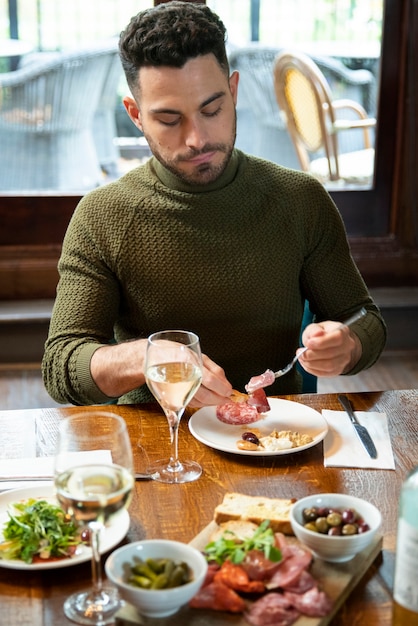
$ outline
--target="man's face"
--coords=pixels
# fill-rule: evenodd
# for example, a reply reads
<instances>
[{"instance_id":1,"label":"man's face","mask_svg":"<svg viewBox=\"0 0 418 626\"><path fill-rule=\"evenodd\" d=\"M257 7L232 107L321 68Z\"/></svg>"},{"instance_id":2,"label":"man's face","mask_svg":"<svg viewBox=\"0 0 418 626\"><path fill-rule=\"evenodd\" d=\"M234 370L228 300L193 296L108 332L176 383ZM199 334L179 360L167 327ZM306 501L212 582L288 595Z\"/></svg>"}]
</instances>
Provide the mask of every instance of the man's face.
<instances>
[{"instance_id":1,"label":"man's face","mask_svg":"<svg viewBox=\"0 0 418 626\"><path fill-rule=\"evenodd\" d=\"M189 60L183 68L161 67L145 67L140 70L140 85L139 108L132 98L124 98L124 104L132 120L143 132L155 157L169 170L185 182L196 185L204 185L216 180L223 172L229 160L235 142L236 128L236 114L235 107L237 94L238 74L234 73L228 80L212 53Z\"/></svg>"}]
</instances>

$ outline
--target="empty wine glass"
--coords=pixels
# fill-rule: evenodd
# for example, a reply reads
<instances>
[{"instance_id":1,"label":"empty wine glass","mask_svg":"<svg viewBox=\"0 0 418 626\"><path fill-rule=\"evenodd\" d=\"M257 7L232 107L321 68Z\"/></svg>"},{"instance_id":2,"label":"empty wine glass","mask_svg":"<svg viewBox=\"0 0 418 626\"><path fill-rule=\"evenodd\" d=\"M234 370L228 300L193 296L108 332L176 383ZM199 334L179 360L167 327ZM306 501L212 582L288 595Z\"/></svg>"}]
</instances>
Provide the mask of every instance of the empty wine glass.
<instances>
[{"instance_id":1,"label":"empty wine glass","mask_svg":"<svg viewBox=\"0 0 418 626\"><path fill-rule=\"evenodd\" d=\"M145 374L147 385L163 409L169 423L171 446L171 454L169 459L156 461L147 471L152 474L154 479L166 483L182 483L196 480L201 475L202 469L199 464L193 461L180 461L178 455L178 427L186 406L195 394L201 384L202 374L202 361L199 338L193 332L177 330L157 332L149 336L145 360Z\"/></svg>"},{"instance_id":2,"label":"empty wine glass","mask_svg":"<svg viewBox=\"0 0 418 626\"><path fill-rule=\"evenodd\" d=\"M93 411L77 413L63 420L59 425L55 462L55 481L56 495L61 507L81 526L88 525L92 555L92 588L72 595L64 602L64 612L69 619L79 624L102 625L114 623L114 615L121 605L117 590L113 587L103 585L100 558L100 535L109 519L125 509L129 504L134 482L132 451L126 425L123 419L117 415L109 412Z\"/></svg>"}]
</instances>

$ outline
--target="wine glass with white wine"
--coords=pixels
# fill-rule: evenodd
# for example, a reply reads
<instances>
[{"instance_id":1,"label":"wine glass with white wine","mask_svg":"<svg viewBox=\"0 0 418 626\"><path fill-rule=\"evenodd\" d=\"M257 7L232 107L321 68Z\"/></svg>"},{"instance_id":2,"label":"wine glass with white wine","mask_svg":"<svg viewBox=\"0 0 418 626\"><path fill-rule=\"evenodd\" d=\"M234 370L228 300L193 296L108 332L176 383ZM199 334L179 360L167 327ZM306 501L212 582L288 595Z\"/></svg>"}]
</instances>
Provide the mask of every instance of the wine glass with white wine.
<instances>
[{"instance_id":1,"label":"wine glass with white wine","mask_svg":"<svg viewBox=\"0 0 418 626\"><path fill-rule=\"evenodd\" d=\"M109 520L113 518L112 522L117 523L117 515L129 506L134 483L132 451L125 421L117 415L110 412L96 411L84 411L63 419L59 426L55 459L55 483L56 495L61 507L75 522L88 527L92 552L92 588L72 595L64 602L64 612L69 619L79 624L102 625L114 623L114 615L121 605L118 593L115 588L103 584L100 557L100 536Z\"/></svg>"},{"instance_id":2,"label":"wine glass with white wine","mask_svg":"<svg viewBox=\"0 0 418 626\"><path fill-rule=\"evenodd\" d=\"M169 459L156 461L146 470L158 481L168 483L183 483L195 480L201 475L202 469L199 464L193 461L180 461L178 454L178 430L180 421L186 406L193 397L201 384L202 376L202 359L199 339L197 335L189 331L178 330L157 332L149 336L145 360L145 375L147 384L150 390L163 409L169 425L171 445L171 454Z\"/></svg>"}]
</instances>

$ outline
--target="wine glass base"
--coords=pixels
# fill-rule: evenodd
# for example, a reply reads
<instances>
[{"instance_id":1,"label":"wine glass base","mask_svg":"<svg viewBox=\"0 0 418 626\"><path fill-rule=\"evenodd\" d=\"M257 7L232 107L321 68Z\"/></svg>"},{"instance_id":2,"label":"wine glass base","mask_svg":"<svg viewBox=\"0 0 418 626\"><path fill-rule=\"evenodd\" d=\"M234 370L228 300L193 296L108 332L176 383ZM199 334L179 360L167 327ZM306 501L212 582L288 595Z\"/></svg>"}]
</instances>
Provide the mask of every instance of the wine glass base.
<instances>
[{"instance_id":1,"label":"wine glass base","mask_svg":"<svg viewBox=\"0 0 418 626\"><path fill-rule=\"evenodd\" d=\"M116 589L112 587L105 586L100 593L96 593L91 590L87 590L84 592L78 592L70 596L64 603L64 613L70 620L78 624L103 626L107 624L114 624L115 614L123 604Z\"/></svg>"},{"instance_id":2,"label":"wine glass base","mask_svg":"<svg viewBox=\"0 0 418 626\"><path fill-rule=\"evenodd\" d=\"M150 474L155 481L166 483L182 483L191 482L198 479L202 473L202 469L200 465L193 461L182 461L177 465L178 469L173 469L168 459L156 461L147 469L147 473Z\"/></svg>"}]
</instances>

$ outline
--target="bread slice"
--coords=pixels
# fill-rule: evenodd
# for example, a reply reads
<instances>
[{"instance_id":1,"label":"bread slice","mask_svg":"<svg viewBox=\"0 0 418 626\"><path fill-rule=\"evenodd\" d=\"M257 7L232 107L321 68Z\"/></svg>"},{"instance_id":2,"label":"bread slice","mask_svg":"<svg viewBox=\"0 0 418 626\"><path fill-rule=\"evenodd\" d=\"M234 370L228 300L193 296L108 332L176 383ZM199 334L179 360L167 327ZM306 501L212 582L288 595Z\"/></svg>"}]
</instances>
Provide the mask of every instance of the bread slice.
<instances>
[{"instance_id":1,"label":"bread slice","mask_svg":"<svg viewBox=\"0 0 418 626\"><path fill-rule=\"evenodd\" d=\"M210 541L216 541L224 536L235 541L235 542L239 543L246 539L252 538L258 527L258 525L250 521L239 519L233 519L220 523L210 536Z\"/></svg>"},{"instance_id":2,"label":"bread slice","mask_svg":"<svg viewBox=\"0 0 418 626\"><path fill-rule=\"evenodd\" d=\"M246 402L248 399L248 394L240 392L236 390L233 390L230 399L231 402L235 402L239 403L242 402Z\"/></svg>"},{"instance_id":3,"label":"bread slice","mask_svg":"<svg viewBox=\"0 0 418 626\"><path fill-rule=\"evenodd\" d=\"M215 508L214 515L215 522L219 525L232 520L244 520L259 524L267 519L270 520L270 527L276 532L280 532L287 535L293 535L290 520L290 510L296 499L270 498L259 496L250 496L238 493L226 493L222 503Z\"/></svg>"}]
</instances>

